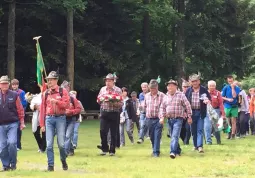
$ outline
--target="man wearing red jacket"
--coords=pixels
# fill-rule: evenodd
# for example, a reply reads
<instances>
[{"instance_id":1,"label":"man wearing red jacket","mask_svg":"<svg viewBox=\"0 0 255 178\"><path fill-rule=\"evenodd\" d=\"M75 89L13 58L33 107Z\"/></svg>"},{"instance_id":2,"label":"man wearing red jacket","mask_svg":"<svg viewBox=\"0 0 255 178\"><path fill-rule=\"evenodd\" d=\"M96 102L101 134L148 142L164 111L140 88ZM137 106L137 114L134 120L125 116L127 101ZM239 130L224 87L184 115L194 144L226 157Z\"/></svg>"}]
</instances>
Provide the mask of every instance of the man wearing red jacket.
<instances>
[{"instance_id":1,"label":"man wearing red jacket","mask_svg":"<svg viewBox=\"0 0 255 178\"><path fill-rule=\"evenodd\" d=\"M19 97L18 96L17 92L16 92L9 90L10 82L8 76L2 76L0 79L0 89L1 87L0 94L0 139L0 157L2 162L3 168L2 172L3 171L15 170L16 169L17 157L17 131L19 123L20 123L20 130L24 130L22 129L25 128L24 121L24 110Z\"/></svg>"},{"instance_id":2,"label":"man wearing red jacket","mask_svg":"<svg viewBox=\"0 0 255 178\"><path fill-rule=\"evenodd\" d=\"M81 112L81 106L78 100L74 97L70 96L70 104L68 109L66 109L66 126L65 143L65 150L67 155L69 156L73 156L74 154L74 149L71 149L72 146L71 139L73 137L74 131L74 127L75 123L78 119ZM69 94L70 90L70 83L66 81L64 81L61 85L61 87L66 89L68 92Z\"/></svg>"},{"instance_id":3,"label":"man wearing red jacket","mask_svg":"<svg viewBox=\"0 0 255 178\"><path fill-rule=\"evenodd\" d=\"M48 74L47 81L48 89L43 93L42 102L40 109L40 127L44 133L46 129L46 138L47 146L46 150L48 159L48 171L54 171L54 159L53 144L55 132L56 131L60 156L61 161L63 170L68 170L68 166L66 162L66 154L64 146L65 139L66 119L66 111L69 107L70 103L70 98L68 93L66 89L61 88L57 85L59 76L54 70Z\"/></svg>"}]
</instances>

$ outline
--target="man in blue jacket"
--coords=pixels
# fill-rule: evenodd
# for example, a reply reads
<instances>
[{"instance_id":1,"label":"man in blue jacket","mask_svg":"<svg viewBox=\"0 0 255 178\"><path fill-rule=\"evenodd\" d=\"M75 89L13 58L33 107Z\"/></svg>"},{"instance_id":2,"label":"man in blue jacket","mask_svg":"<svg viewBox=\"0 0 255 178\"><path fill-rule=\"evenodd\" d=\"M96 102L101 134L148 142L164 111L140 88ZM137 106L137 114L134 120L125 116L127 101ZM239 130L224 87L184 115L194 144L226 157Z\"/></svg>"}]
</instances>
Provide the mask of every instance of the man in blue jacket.
<instances>
[{"instance_id":1,"label":"man in blue jacket","mask_svg":"<svg viewBox=\"0 0 255 178\"><path fill-rule=\"evenodd\" d=\"M191 83L191 87L188 88L185 94L191 105L192 111L192 123L191 127L193 138L194 150L198 150L200 154L204 152L203 147L203 136L204 120L206 116L207 110L207 104L210 102L211 98L206 88L200 85L200 76L196 74L194 74L189 77L189 79ZM206 97L210 100L204 100L200 99L203 97Z\"/></svg>"},{"instance_id":2,"label":"man in blue jacket","mask_svg":"<svg viewBox=\"0 0 255 178\"><path fill-rule=\"evenodd\" d=\"M13 79L11 82L11 87L13 91L16 91L19 97L24 110L24 112L25 112L27 105L27 101L25 99L25 92L23 90L19 89L19 81L17 79ZM17 149L18 151L22 149L21 142L22 131L18 128L17 133Z\"/></svg>"}]
</instances>

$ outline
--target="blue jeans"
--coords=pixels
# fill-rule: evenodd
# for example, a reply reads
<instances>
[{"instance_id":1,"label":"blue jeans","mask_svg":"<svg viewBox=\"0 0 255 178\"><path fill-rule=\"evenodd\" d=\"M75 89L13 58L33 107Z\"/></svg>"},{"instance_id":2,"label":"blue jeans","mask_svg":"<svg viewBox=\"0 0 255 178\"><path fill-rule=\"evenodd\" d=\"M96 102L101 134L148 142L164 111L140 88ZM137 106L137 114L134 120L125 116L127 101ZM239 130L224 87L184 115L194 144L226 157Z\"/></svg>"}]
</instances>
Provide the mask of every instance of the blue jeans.
<instances>
[{"instance_id":1,"label":"blue jeans","mask_svg":"<svg viewBox=\"0 0 255 178\"><path fill-rule=\"evenodd\" d=\"M207 116L205 117L204 124L204 128L206 143L212 143L211 135L212 131L213 124L212 123L212 122L209 117L207 113ZM220 109L215 109L215 110L219 116L220 118Z\"/></svg>"},{"instance_id":2,"label":"blue jeans","mask_svg":"<svg viewBox=\"0 0 255 178\"><path fill-rule=\"evenodd\" d=\"M66 160L66 154L64 146L65 140L66 119L66 116L52 117L47 116L46 119L46 136L47 148L46 148L48 160L48 166L54 166L54 155L53 146L54 142L55 130L56 130L57 139L61 162Z\"/></svg>"},{"instance_id":3,"label":"blue jeans","mask_svg":"<svg viewBox=\"0 0 255 178\"><path fill-rule=\"evenodd\" d=\"M148 126L148 122L147 122L145 113L141 113L140 116L139 123L140 127L139 138L143 140L144 140L144 136L148 136L148 130L149 132Z\"/></svg>"},{"instance_id":4,"label":"blue jeans","mask_svg":"<svg viewBox=\"0 0 255 178\"><path fill-rule=\"evenodd\" d=\"M162 134L163 125L159 123L159 118L148 118L147 120L148 122L149 134L152 145L153 151L153 155L155 156L159 156L160 152L160 142Z\"/></svg>"},{"instance_id":5,"label":"blue jeans","mask_svg":"<svg viewBox=\"0 0 255 178\"><path fill-rule=\"evenodd\" d=\"M193 138L193 144L195 148L202 147L203 147L203 134L204 122L204 118L201 118L200 110L193 110L192 113L192 124L191 126Z\"/></svg>"},{"instance_id":6,"label":"blue jeans","mask_svg":"<svg viewBox=\"0 0 255 178\"><path fill-rule=\"evenodd\" d=\"M78 131L80 124L80 122L75 122L74 127L74 132L72 142L73 146L76 146L77 148L78 140Z\"/></svg>"},{"instance_id":7,"label":"blue jeans","mask_svg":"<svg viewBox=\"0 0 255 178\"><path fill-rule=\"evenodd\" d=\"M9 168L7 167L16 168L17 158L17 131L19 122L15 122L13 123L12 123L4 125L0 125L0 157L2 162L3 168Z\"/></svg>"},{"instance_id":8,"label":"blue jeans","mask_svg":"<svg viewBox=\"0 0 255 178\"><path fill-rule=\"evenodd\" d=\"M76 117L71 117L73 118L66 119L66 123L65 138L65 150L67 155L69 154L70 150L72 147L71 139L73 138L74 130L74 126L76 121Z\"/></svg>"},{"instance_id":9,"label":"blue jeans","mask_svg":"<svg viewBox=\"0 0 255 178\"><path fill-rule=\"evenodd\" d=\"M168 125L171 130L171 137L170 150L170 154L173 153L176 155L177 154L181 154L181 149L179 144L179 140L180 134L182 128L183 118L169 118L168 121Z\"/></svg>"}]
</instances>

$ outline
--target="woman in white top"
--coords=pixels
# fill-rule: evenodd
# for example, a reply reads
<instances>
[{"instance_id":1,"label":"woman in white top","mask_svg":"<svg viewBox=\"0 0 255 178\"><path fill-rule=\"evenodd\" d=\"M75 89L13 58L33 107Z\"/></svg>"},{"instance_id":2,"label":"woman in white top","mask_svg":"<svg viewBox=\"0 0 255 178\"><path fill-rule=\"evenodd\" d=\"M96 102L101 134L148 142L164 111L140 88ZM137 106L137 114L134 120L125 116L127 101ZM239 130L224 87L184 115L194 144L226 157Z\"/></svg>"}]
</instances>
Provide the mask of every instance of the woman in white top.
<instances>
[{"instance_id":1,"label":"woman in white top","mask_svg":"<svg viewBox=\"0 0 255 178\"><path fill-rule=\"evenodd\" d=\"M42 93L40 93L35 95L34 95L32 99L30 104L30 108L33 112L32 123L32 131L33 133L39 148L38 152L41 153L45 152L46 148L46 137L45 132L42 132L42 135L40 131L39 118L40 107L42 100Z\"/></svg>"}]
</instances>

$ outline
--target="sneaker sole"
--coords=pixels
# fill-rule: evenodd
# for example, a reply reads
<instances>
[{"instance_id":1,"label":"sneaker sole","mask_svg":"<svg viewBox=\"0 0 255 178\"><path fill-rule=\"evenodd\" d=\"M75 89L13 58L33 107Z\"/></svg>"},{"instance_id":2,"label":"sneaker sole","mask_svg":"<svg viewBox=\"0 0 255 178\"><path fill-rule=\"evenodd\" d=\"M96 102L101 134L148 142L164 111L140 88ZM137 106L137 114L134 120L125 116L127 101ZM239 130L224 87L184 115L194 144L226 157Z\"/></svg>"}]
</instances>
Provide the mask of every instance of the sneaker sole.
<instances>
[{"instance_id":1,"label":"sneaker sole","mask_svg":"<svg viewBox=\"0 0 255 178\"><path fill-rule=\"evenodd\" d=\"M171 159L175 159L175 156L174 155L170 155L170 157Z\"/></svg>"}]
</instances>

